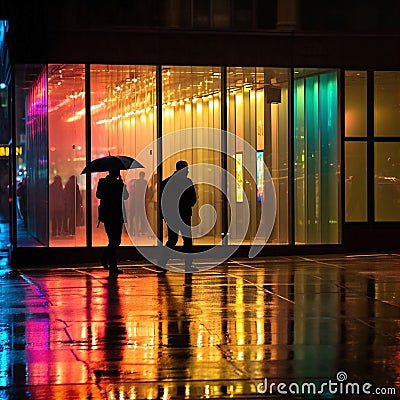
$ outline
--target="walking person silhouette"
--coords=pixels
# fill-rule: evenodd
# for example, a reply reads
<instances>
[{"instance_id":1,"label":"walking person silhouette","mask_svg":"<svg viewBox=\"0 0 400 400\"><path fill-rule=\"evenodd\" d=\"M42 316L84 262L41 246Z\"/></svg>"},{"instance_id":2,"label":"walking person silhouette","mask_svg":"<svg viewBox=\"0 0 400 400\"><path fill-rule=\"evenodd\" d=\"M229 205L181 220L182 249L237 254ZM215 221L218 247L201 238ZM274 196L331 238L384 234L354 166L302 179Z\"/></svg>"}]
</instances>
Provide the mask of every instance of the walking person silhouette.
<instances>
[{"instance_id":1,"label":"walking person silhouette","mask_svg":"<svg viewBox=\"0 0 400 400\"><path fill-rule=\"evenodd\" d=\"M124 221L123 208L123 201L130 197L119 171L120 170L110 170L108 175L104 178L99 179L96 193L96 197L100 199L99 212L99 222L103 222L108 239L108 244L103 253L101 258L101 262L104 267L109 270L110 274L119 274L124 272L118 266L118 248L121 243L122 231Z\"/></svg>"},{"instance_id":2,"label":"walking person silhouette","mask_svg":"<svg viewBox=\"0 0 400 400\"><path fill-rule=\"evenodd\" d=\"M160 267L165 268L170 256L170 249L174 249L178 241L179 232L181 233L183 241L183 249L185 253L185 272L194 272L198 269L192 266L192 258L189 253L192 253L192 233L191 229L192 207L197 203L197 194L193 182L188 176L189 169L187 161L181 160L176 163L176 171L169 177L162 181L161 186L161 214L167 225L168 238L159 263Z\"/></svg>"},{"instance_id":3,"label":"walking person silhouette","mask_svg":"<svg viewBox=\"0 0 400 400\"><path fill-rule=\"evenodd\" d=\"M51 234L53 238L58 237L62 234L62 230L64 219L64 211L65 207L64 196L64 189L62 184L62 180L61 176L57 175L54 178L53 183L50 184L49 191L49 200L50 210L51 228L52 226Z\"/></svg>"},{"instance_id":4,"label":"walking person silhouette","mask_svg":"<svg viewBox=\"0 0 400 400\"><path fill-rule=\"evenodd\" d=\"M64 221L64 233L67 235L75 235L76 231L77 221L77 215L80 211L82 204L82 199L79 186L77 183L77 180L75 176L70 176L65 186L64 191L65 210Z\"/></svg>"}]
</instances>

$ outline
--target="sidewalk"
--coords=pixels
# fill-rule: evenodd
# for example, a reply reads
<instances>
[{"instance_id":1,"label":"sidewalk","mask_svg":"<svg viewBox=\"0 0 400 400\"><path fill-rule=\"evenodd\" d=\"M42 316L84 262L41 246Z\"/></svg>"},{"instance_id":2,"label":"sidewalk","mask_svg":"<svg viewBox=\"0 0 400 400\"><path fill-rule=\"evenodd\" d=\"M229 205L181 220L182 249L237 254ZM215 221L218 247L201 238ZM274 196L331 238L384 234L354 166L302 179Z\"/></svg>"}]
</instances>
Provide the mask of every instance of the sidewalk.
<instances>
[{"instance_id":1,"label":"sidewalk","mask_svg":"<svg viewBox=\"0 0 400 400\"><path fill-rule=\"evenodd\" d=\"M101 266L89 267L80 266L26 269L12 272L4 262L0 275L1 304L0 343L0 399L121 399L221 399L230 398L245 399L288 398L291 392L285 395L278 391L278 386L299 393L291 398L371 398L361 391L359 395L344 392L346 383L361 390L363 384L371 384L370 391L400 392L400 255L345 256L328 255L315 257L276 257L269 259L233 260L210 270L188 275L172 272L158 274L150 264L123 265L124 274L111 279ZM327 386L329 380L336 383L336 396ZM316 396L302 394L313 390L315 384ZM392 399L397 396L393 394L378 397Z\"/></svg>"}]
</instances>

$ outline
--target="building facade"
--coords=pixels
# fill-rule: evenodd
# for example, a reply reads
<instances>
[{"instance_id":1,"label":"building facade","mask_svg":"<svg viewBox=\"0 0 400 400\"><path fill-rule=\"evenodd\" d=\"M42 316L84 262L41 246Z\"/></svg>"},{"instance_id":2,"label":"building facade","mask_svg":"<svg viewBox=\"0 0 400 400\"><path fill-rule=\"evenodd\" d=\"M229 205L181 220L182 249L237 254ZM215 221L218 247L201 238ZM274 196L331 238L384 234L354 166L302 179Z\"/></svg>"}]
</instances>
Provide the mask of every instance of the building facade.
<instances>
[{"instance_id":1,"label":"building facade","mask_svg":"<svg viewBox=\"0 0 400 400\"><path fill-rule=\"evenodd\" d=\"M260 230L260 209L264 201L262 162L267 166L275 189L276 215L271 233L262 242L264 254L292 254L334 251L395 251L400 224L400 136L399 132L400 60L398 52L400 37L396 24L390 22L400 11L394 2L390 10L367 6L357 20L357 8L344 10L339 4L325 8L307 1L233 1L183 2L173 0L137 5L122 3L118 10L92 10L90 3L78 4L70 2L60 10L48 9L37 4L21 16L12 8L5 24L4 67L8 96L10 152L10 226L13 263L19 264L57 260L96 260L107 237L97 225L96 184L102 174L81 175L82 168L91 160L109 154L124 154L140 158L145 164L147 226L143 222L135 204L126 204L127 224L124 232L121 255L126 259L138 256L134 246L157 246L156 237L163 241L165 233L159 210L160 200L158 189L160 180L172 173L177 159L184 158L192 165L205 163L234 177L234 185L217 174L212 183L194 169L192 177L197 186L199 200L194 210L193 223L201 227L194 241L196 248L240 245L237 254L245 254ZM140 170L122 172L130 192L137 190ZM218 151L227 133L236 138L226 152ZM62 192L55 187L61 178ZM248 151L244 143L248 143L254 151Z\"/></svg>"}]
</instances>

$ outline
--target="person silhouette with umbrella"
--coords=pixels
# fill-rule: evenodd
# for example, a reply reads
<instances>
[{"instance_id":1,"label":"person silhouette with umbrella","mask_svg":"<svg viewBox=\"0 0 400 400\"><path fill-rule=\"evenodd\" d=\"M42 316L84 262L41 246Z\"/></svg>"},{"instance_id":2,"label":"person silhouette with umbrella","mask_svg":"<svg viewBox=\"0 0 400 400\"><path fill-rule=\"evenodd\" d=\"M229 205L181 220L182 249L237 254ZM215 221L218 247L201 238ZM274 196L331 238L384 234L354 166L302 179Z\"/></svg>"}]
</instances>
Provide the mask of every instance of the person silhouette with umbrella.
<instances>
[{"instance_id":1,"label":"person silhouette with umbrella","mask_svg":"<svg viewBox=\"0 0 400 400\"><path fill-rule=\"evenodd\" d=\"M108 244L103 253L101 258L101 262L104 267L109 270L110 274L119 274L124 272L118 266L118 249L121 242L124 219L123 208L123 200L128 199L129 194L118 169L111 169L106 177L99 180L96 192L96 197L100 199L99 212L99 222L103 222L108 239Z\"/></svg>"},{"instance_id":2,"label":"person silhouette with umbrella","mask_svg":"<svg viewBox=\"0 0 400 400\"><path fill-rule=\"evenodd\" d=\"M103 222L109 242L101 257L101 263L106 269L110 270L110 274L119 273L124 273L118 267L117 262L118 248L121 242L122 234L122 229L124 221L123 201L130 197L119 171L137 168L145 168L138 161L129 156L111 156L109 152L108 156L97 158L88 163L80 174L88 174L94 172L109 172L108 176L99 180L96 192L96 197L100 199L99 212L99 223Z\"/></svg>"}]
</instances>

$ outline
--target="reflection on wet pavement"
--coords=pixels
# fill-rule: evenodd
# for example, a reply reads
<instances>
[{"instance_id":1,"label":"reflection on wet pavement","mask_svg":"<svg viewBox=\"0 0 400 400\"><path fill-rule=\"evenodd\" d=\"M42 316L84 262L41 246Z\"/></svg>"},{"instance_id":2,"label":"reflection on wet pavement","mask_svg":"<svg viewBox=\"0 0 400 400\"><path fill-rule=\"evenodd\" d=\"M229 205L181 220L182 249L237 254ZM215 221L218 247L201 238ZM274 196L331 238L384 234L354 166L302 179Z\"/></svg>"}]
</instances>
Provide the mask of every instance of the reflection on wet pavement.
<instances>
[{"instance_id":1,"label":"reflection on wet pavement","mask_svg":"<svg viewBox=\"0 0 400 400\"><path fill-rule=\"evenodd\" d=\"M233 260L211 270L187 275L171 272L159 274L149 265L124 265L124 275L110 277L101 267L87 267L10 270L5 264L0 271L1 306L0 337L0 399L165 399L234 398L247 399L320 397L325 398L370 398L362 395L332 393L324 382L340 382L338 373L348 375L341 382L361 386L370 382L372 389L395 388L400 394L400 257L396 255L366 256L279 257L267 259ZM303 383L315 384L317 396L295 392ZM285 385L287 396L278 391L278 384Z\"/></svg>"}]
</instances>

